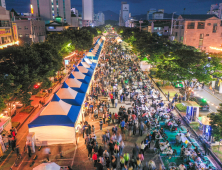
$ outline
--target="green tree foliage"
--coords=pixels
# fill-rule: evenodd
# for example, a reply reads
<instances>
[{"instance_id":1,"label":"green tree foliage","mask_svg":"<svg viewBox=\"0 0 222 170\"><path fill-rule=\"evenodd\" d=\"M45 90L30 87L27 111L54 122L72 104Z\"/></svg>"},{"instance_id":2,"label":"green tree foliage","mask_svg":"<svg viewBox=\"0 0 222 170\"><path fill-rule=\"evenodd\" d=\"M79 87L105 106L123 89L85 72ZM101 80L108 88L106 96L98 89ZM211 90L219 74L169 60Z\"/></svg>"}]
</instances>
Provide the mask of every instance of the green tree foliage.
<instances>
[{"instance_id":1,"label":"green tree foliage","mask_svg":"<svg viewBox=\"0 0 222 170\"><path fill-rule=\"evenodd\" d=\"M31 95L36 93L42 89L49 88L52 84L49 80L49 78L55 76L57 71L63 70L63 58L68 55L75 50L85 50L91 48L93 43L93 37L97 36L97 32L96 28L84 28L79 30L66 30L61 33L50 34L47 39L46 42L33 44L30 46L16 46L0 50L0 104L0 110L4 109L5 103L11 101L11 99L19 100L25 105L29 105L31 101L30 100ZM41 84L38 89L34 89L34 84L39 83Z\"/></svg>"},{"instance_id":2,"label":"green tree foliage","mask_svg":"<svg viewBox=\"0 0 222 170\"><path fill-rule=\"evenodd\" d=\"M211 113L210 116L210 124L212 128L212 132L213 136L215 139L215 141L218 141L222 139L222 120L221 122L222 118L222 104L220 104L220 108L217 112L215 115L215 113Z\"/></svg>"}]
</instances>

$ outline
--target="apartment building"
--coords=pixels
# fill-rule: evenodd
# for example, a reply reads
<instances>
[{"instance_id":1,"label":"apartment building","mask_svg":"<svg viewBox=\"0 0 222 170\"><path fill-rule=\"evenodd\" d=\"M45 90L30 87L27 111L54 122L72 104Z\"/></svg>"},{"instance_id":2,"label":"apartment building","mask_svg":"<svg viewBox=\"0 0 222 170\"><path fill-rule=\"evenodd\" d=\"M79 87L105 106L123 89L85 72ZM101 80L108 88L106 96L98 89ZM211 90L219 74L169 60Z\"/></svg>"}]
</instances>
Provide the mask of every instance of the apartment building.
<instances>
[{"instance_id":1,"label":"apartment building","mask_svg":"<svg viewBox=\"0 0 222 170\"><path fill-rule=\"evenodd\" d=\"M199 15L198 14L194 15L181 15L174 21L173 32L174 40L190 46L193 46L203 51L210 52L220 52L222 49L221 45L222 43L222 24L221 19L220 19L215 15L207 14L203 14Z\"/></svg>"}]
</instances>

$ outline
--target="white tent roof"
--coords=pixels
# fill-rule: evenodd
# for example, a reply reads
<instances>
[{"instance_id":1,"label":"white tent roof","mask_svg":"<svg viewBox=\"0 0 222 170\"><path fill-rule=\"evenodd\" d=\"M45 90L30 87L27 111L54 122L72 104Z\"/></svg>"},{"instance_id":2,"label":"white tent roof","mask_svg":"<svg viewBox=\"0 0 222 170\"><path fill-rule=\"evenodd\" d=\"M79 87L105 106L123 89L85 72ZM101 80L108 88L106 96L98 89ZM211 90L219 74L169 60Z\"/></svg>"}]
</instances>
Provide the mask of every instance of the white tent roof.
<instances>
[{"instance_id":1,"label":"white tent roof","mask_svg":"<svg viewBox=\"0 0 222 170\"><path fill-rule=\"evenodd\" d=\"M81 62L84 67L86 68L90 68L90 65L89 64L85 62Z\"/></svg>"},{"instance_id":2,"label":"white tent roof","mask_svg":"<svg viewBox=\"0 0 222 170\"><path fill-rule=\"evenodd\" d=\"M90 59L86 58L83 59L89 64L92 64L92 61Z\"/></svg>"},{"instance_id":3,"label":"white tent roof","mask_svg":"<svg viewBox=\"0 0 222 170\"><path fill-rule=\"evenodd\" d=\"M57 101L53 101L53 99L45 108L40 114L40 116L47 115L67 115L69 112L72 105L68 104L61 100Z\"/></svg>"},{"instance_id":4,"label":"white tent roof","mask_svg":"<svg viewBox=\"0 0 222 170\"><path fill-rule=\"evenodd\" d=\"M73 87L80 88L82 84L82 82L81 82L75 78L73 79L68 79L65 81L66 83L69 87Z\"/></svg>"},{"instance_id":5,"label":"white tent roof","mask_svg":"<svg viewBox=\"0 0 222 170\"><path fill-rule=\"evenodd\" d=\"M72 73L76 79L84 79L86 75L85 75L79 71L73 71Z\"/></svg>"},{"instance_id":6,"label":"white tent roof","mask_svg":"<svg viewBox=\"0 0 222 170\"><path fill-rule=\"evenodd\" d=\"M51 163L43 163L32 169L35 170L60 170L60 166L53 162L49 162Z\"/></svg>"},{"instance_id":7,"label":"white tent roof","mask_svg":"<svg viewBox=\"0 0 222 170\"><path fill-rule=\"evenodd\" d=\"M56 93L59 97L61 99L75 99L78 93L78 92L74 90L69 87L67 88L60 88L58 92Z\"/></svg>"},{"instance_id":8,"label":"white tent roof","mask_svg":"<svg viewBox=\"0 0 222 170\"><path fill-rule=\"evenodd\" d=\"M94 56L96 55L91 52L89 52L85 55L90 56Z\"/></svg>"},{"instance_id":9,"label":"white tent roof","mask_svg":"<svg viewBox=\"0 0 222 170\"><path fill-rule=\"evenodd\" d=\"M78 66L79 71L83 73L88 73L89 70L86 68L82 66Z\"/></svg>"}]
</instances>

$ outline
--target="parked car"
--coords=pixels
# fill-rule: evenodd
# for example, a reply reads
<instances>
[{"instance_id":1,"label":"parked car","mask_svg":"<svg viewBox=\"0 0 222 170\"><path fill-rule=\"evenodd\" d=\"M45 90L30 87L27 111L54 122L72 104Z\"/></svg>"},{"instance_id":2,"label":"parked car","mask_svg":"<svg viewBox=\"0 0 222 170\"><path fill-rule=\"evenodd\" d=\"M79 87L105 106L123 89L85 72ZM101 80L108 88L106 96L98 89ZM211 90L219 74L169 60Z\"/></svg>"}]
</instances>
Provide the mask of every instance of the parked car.
<instances>
[{"instance_id":1,"label":"parked car","mask_svg":"<svg viewBox=\"0 0 222 170\"><path fill-rule=\"evenodd\" d=\"M184 86L182 81L177 81L172 83L175 88L183 88Z\"/></svg>"},{"instance_id":2,"label":"parked car","mask_svg":"<svg viewBox=\"0 0 222 170\"><path fill-rule=\"evenodd\" d=\"M206 99L194 96L193 99L193 100L197 102L197 104L201 105L200 106L200 110L207 111L209 111L209 105L206 100Z\"/></svg>"}]
</instances>

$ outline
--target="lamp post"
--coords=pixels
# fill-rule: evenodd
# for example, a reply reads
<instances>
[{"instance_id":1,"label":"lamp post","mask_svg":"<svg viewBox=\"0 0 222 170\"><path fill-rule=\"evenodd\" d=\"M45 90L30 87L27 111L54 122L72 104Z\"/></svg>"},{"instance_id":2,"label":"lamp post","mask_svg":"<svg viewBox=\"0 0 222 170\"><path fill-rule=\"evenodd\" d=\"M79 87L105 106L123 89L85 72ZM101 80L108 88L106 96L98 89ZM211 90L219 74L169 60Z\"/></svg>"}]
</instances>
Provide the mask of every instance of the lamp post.
<instances>
[{"instance_id":1,"label":"lamp post","mask_svg":"<svg viewBox=\"0 0 222 170\"><path fill-rule=\"evenodd\" d=\"M140 25L140 33L141 31L141 24L144 22L141 20L139 21Z\"/></svg>"},{"instance_id":2,"label":"lamp post","mask_svg":"<svg viewBox=\"0 0 222 170\"><path fill-rule=\"evenodd\" d=\"M173 12L172 16L171 27L171 36L172 34L173 22L173 17L175 15L173 14L177 12Z\"/></svg>"}]
</instances>

